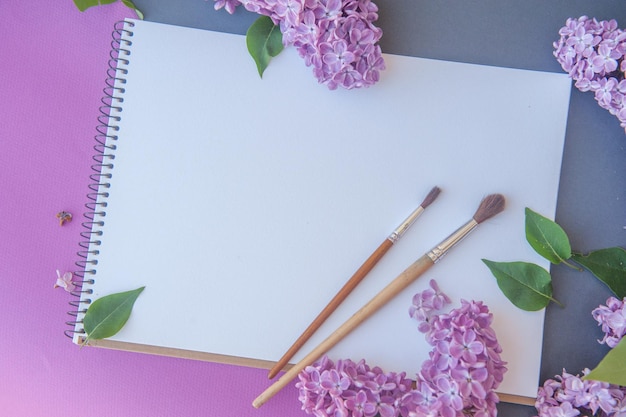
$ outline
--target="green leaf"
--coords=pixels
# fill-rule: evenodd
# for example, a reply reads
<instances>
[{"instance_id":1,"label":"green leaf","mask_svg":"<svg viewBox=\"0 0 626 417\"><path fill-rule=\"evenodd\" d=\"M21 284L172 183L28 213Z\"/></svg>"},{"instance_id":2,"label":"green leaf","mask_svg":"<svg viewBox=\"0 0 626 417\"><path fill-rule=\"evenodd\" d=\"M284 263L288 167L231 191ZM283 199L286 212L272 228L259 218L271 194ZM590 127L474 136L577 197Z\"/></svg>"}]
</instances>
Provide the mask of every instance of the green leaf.
<instances>
[{"instance_id":1,"label":"green leaf","mask_svg":"<svg viewBox=\"0 0 626 417\"><path fill-rule=\"evenodd\" d=\"M620 299L626 297L626 250L620 247L612 247L591 252L587 255L573 253L572 259L587 269L594 275L608 286L611 291Z\"/></svg>"},{"instance_id":2,"label":"green leaf","mask_svg":"<svg viewBox=\"0 0 626 417\"><path fill-rule=\"evenodd\" d=\"M74 0L74 2L77 7L80 11L84 11L88 8L94 6L114 3L114 2L118 0Z\"/></svg>"},{"instance_id":3,"label":"green leaf","mask_svg":"<svg viewBox=\"0 0 626 417\"><path fill-rule=\"evenodd\" d=\"M495 277L499 287L507 298L516 306L521 309L528 311L536 311L545 307L551 301L561 304L552 297L552 287L550 274L544 269L535 264L523 262L496 262L482 259Z\"/></svg>"},{"instance_id":4,"label":"green leaf","mask_svg":"<svg viewBox=\"0 0 626 417\"><path fill-rule=\"evenodd\" d=\"M145 287L141 287L135 290L108 295L100 298L93 302L88 309L84 317L83 322L84 329L87 334L87 341L91 339L101 339L113 336L124 326L128 319L134 304L137 298Z\"/></svg>"},{"instance_id":5,"label":"green leaf","mask_svg":"<svg viewBox=\"0 0 626 417\"><path fill-rule=\"evenodd\" d=\"M144 18L144 16L142 12L138 9L137 8L131 0L121 0L123 4L134 11L139 19L143 20Z\"/></svg>"},{"instance_id":6,"label":"green leaf","mask_svg":"<svg viewBox=\"0 0 626 417\"><path fill-rule=\"evenodd\" d=\"M565 261L571 257L571 246L567 235L563 229L555 222L535 212L528 208L525 208L525 219L526 239L534 250L553 264L558 264Z\"/></svg>"},{"instance_id":7,"label":"green leaf","mask_svg":"<svg viewBox=\"0 0 626 417\"><path fill-rule=\"evenodd\" d=\"M622 386L626 386L626 337L624 337L613 349L609 351L596 367L588 374L581 379L585 380L591 380L602 381Z\"/></svg>"},{"instance_id":8,"label":"green leaf","mask_svg":"<svg viewBox=\"0 0 626 417\"><path fill-rule=\"evenodd\" d=\"M248 50L255 62L260 76L262 77L264 71L267 67L272 57L276 56L283 50L282 35L279 29L268 16L261 16L250 26L246 34L246 42Z\"/></svg>"}]
</instances>

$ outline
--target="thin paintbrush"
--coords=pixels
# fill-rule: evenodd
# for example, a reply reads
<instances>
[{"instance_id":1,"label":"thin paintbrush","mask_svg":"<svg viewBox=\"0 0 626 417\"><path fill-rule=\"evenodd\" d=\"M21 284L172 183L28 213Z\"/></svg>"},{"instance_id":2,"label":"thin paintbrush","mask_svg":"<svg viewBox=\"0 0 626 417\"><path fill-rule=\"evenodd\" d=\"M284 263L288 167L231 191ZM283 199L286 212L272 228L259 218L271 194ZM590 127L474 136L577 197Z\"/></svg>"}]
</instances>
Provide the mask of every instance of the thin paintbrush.
<instances>
[{"instance_id":1,"label":"thin paintbrush","mask_svg":"<svg viewBox=\"0 0 626 417\"><path fill-rule=\"evenodd\" d=\"M318 315L269 372L268 378L273 378L289 361L355 288L387 252L391 247L408 229L428 206L436 199L440 192L439 187L434 187L428 194L420 206L411 213L402 224L393 231L370 256L345 284L327 305Z\"/></svg>"},{"instance_id":2,"label":"thin paintbrush","mask_svg":"<svg viewBox=\"0 0 626 417\"><path fill-rule=\"evenodd\" d=\"M412 264L334 332L299 362L290 369L280 378L253 401L253 407L259 408L292 380L307 366L311 364L334 346L366 319L413 282L433 265L451 248L459 242L479 224L502 211L505 203L504 197L498 193L486 197L482 201L473 218L434 248Z\"/></svg>"}]
</instances>

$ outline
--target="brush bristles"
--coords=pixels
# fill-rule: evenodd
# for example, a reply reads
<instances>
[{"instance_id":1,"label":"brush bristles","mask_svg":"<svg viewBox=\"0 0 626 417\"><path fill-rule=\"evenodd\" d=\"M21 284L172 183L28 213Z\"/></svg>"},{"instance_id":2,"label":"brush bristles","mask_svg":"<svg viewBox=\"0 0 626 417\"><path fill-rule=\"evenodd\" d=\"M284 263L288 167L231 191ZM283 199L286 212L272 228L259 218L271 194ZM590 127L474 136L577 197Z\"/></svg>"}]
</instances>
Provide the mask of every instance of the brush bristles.
<instances>
[{"instance_id":1,"label":"brush bristles","mask_svg":"<svg viewBox=\"0 0 626 417\"><path fill-rule=\"evenodd\" d=\"M505 204L505 198L500 194L493 194L485 197L481 202L476 212L473 217L475 221L479 224L503 211Z\"/></svg>"},{"instance_id":2,"label":"brush bristles","mask_svg":"<svg viewBox=\"0 0 626 417\"><path fill-rule=\"evenodd\" d=\"M425 198L423 202L421 203L421 207L425 209L426 208L437 198L441 191L439 187L436 186L432 188L432 189Z\"/></svg>"}]
</instances>

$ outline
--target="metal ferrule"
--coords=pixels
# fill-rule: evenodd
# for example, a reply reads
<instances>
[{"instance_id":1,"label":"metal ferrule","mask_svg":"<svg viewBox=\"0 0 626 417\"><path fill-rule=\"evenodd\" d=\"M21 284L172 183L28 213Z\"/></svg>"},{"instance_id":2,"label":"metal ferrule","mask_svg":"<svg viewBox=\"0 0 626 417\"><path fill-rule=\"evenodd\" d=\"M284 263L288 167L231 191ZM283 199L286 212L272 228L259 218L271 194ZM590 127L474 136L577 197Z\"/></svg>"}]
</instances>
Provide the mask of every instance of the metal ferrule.
<instances>
[{"instance_id":1,"label":"metal ferrule","mask_svg":"<svg viewBox=\"0 0 626 417\"><path fill-rule=\"evenodd\" d=\"M438 262L451 248L457 244L471 232L478 224L473 218L468 222L462 226L453 233L430 251L426 254L432 261L434 263Z\"/></svg>"},{"instance_id":2,"label":"metal ferrule","mask_svg":"<svg viewBox=\"0 0 626 417\"><path fill-rule=\"evenodd\" d=\"M402 224L397 227L389 236L388 239L393 243L400 239L416 220L424 211L424 207L420 206L412 212L405 220Z\"/></svg>"}]
</instances>

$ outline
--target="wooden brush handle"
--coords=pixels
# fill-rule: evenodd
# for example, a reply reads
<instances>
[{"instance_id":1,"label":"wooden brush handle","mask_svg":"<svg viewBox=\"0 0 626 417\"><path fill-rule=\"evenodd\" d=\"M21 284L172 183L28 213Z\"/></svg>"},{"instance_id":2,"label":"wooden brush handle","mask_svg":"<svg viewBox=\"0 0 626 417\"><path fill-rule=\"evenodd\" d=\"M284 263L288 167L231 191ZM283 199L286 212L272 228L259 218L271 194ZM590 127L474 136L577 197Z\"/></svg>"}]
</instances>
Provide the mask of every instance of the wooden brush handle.
<instances>
[{"instance_id":1,"label":"wooden brush handle","mask_svg":"<svg viewBox=\"0 0 626 417\"><path fill-rule=\"evenodd\" d=\"M253 402L253 406L257 409L276 394L298 375L303 369L310 365L334 346L365 320L408 286L433 265L433 262L426 254L412 264L365 305L352 316L326 339L301 360L290 369L279 379L256 398Z\"/></svg>"},{"instance_id":2,"label":"wooden brush handle","mask_svg":"<svg viewBox=\"0 0 626 417\"><path fill-rule=\"evenodd\" d=\"M269 372L268 378L272 378L280 371L336 309L348 296L393 245L393 243L390 239L386 239L370 256L345 284L327 305L318 315Z\"/></svg>"}]
</instances>

